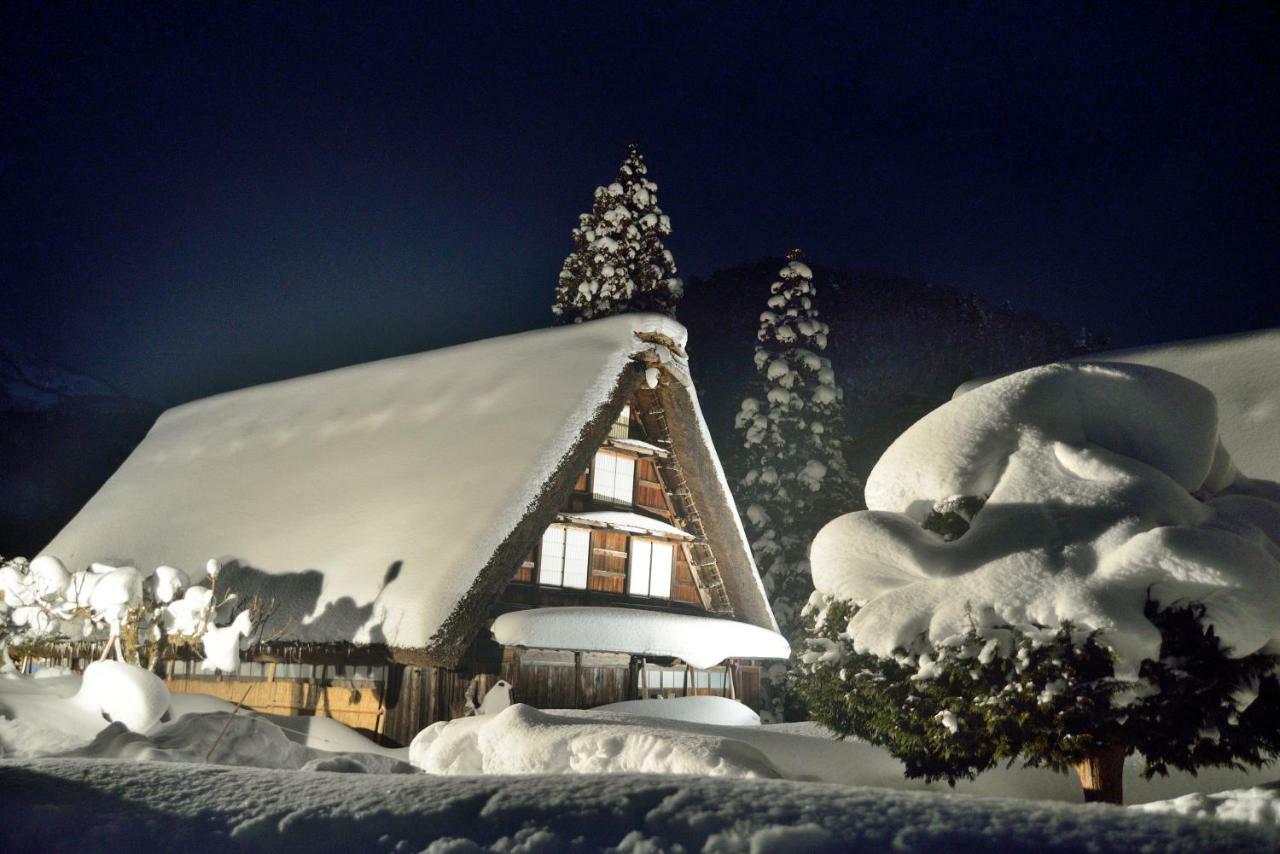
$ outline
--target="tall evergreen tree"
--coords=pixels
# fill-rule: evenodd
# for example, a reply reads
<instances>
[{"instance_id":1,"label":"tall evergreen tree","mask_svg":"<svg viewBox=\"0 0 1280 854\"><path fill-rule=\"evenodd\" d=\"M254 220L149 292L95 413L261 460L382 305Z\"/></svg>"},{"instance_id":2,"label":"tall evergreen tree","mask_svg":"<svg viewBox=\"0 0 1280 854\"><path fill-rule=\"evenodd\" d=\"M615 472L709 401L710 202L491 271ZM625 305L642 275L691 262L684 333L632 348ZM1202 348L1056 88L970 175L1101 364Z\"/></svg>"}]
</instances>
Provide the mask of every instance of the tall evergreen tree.
<instances>
[{"instance_id":1,"label":"tall evergreen tree","mask_svg":"<svg viewBox=\"0 0 1280 854\"><path fill-rule=\"evenodd\" d=\"M761 314L754 357L757 374L751 394L743 400L734 424L742 439L737 498L765 588L782 632L797 645L802 635L801 611L813 590L807 554L809 544L823 523L856 507L859 482L846 466L842 446L846 428L841 389L837 386L831 360L820 354L827 346L828 325L819 319L812 272L795 249L772 286L766 310ZM781 716L785 702L782 673L770 672L766 691L776 716Z\"/></svg>"},{"instance_id":2,"label":"tall evergreen tree","mask_svg":"<svg viewBox=\"0 0 1280 854\"><path fill-rule=\"evenodd\" d=\"M657 185L647 177L647 167L636 145L632 144L613 184L596 188L592 210L579 216L579 224L572 232L574 250L566 259L560 274L552 310L558 323L578 322L627 312L648 311L673 316L683 290L672 254L664 246L662 240L671 234L670 221L658 205Z\"/></svg>"}]
</instances>

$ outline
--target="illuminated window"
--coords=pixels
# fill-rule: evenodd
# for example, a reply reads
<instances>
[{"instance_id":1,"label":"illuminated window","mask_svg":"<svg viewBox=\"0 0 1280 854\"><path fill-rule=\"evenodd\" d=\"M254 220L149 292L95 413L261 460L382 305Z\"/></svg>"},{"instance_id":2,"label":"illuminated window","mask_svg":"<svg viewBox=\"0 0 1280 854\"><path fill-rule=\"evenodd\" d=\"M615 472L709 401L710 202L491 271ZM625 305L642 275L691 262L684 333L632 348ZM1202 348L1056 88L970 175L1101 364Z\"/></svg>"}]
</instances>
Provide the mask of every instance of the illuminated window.
<instances>
[{"instance_id":1,"label":"illuminated window","mask_svg":"<svg viewBox=\"0 0 1280 854\"><path fill-rule=\"evenodd\" d=\"M632 537L628 571L628 592L632 595L666 598L670 598L674 547L669 543L641 539Z\"/></svg>"},{"instance_id":2,"label":"illuminated window","mask_svg":"<svg viewBox=\"0 0 1280 854\"><path fill-rule=\"evenodd\" d=\"M590 535L588 530L552 525L543 534L538 571L539 584L578 589L586 589L590 548Z\"/></svg>"},{"instance_id":3,"label":"illuminated window","mask_svg":"<svg viewBox=\"0 0 1280 854\"><path fill-rule=\"evenodd\" d=\"M611 426L609 437L614 438L626 439L630 437L630 406L625 404L621 411Z\"/></svg>"},{"instance_id":4,"label":"illuminated window","mask_svg":"<svg viewBox=\"0 0 1280 854\"><path fill-rule=\"evenodd\" d=\"M592 487L593 495L597 498L614 503L632 504L635 464L634 459L601 451L596 453L593 470Z\"/></svg>"}]
</instances>

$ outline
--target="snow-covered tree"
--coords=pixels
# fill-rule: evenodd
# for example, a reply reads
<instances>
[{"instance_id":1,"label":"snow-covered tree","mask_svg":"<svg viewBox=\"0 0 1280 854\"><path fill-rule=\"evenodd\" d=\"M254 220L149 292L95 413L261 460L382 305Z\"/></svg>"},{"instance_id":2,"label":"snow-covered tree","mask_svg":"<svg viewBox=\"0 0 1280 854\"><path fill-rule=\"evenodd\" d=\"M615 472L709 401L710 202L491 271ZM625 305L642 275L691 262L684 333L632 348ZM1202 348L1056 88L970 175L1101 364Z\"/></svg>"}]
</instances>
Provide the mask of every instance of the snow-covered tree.
<instances>
[{"instance_id":1,"label":"snow-covered tree","mask_svg":"<svg viewBox=\"0 0 1280 854\"><path fill-rule=\"evenodd\" d=\"M1049 365L1011 375L968 392L922 418L885 452L866 482L867 511L842 516L821 529L810 548L816 591L806 611L810 637L801 650L796 685L811 715L837 732L882 745L905 763L907 776L956 781L1009 761L1077 771L1086 800L1121 802L1125 756L1142 756L1147 776L1214 766L1261 766L1280 752L1280 550L1280 489L1240 474L1217 436L1217 407L1212 393L1187 379L1155 368L1101 363Z\"/></svg>"},{"instance_id":2,"label":"snow-covered tree","mask_svg":"<svg viewBox=\"0 0 1280 854\"><path fill-rule=\"evenodd\" d=\"M734 424L743 442L737 462L741 473L736 495L765 588L782 632L794 641L799 637L801 610L813 589L807 555L809 543L822 524L856 506L858 483L845 464L842 445L845 430L842 397L830 360L821 354L827 345L828 326L819 319L813 273L795 250L771 287L766 310L761 314L754 357L757 374L750 395L743 400ZM768 673L770 699L776 707L782 702L782 673Z\"/></svg>"},{"instance_id":3,"label":"snow-covered tree","mask_svg":"<svg viewBox=\"0 0 1280 854\"><path fill-rule=\"evenodd\" d=\"M93 563L89 569L71 573L57 557L42 555L33 559L0 557L0 671L12 668L9 651L39 657L69 644L101 646L101 659L114 653L119 660L134 664L152 664L163 651L186 647L203 652L206 669L234 673L239 661L239 639L250 635L255 625L261 622L264 605L258 597L251 599L227 626L214 624L220 609L233 603L237 597L217 591L218 562L210 559L205 568L208 584L193 584L186 572L166 565L145 573L134 567Z\"/></svg>"},{"instance_id":4,"label":"snow-covered tree","mask_svg":"<svg viewBox=\"0 0 1280 854\"><path fill-rule=\"evenodd\" d=\"M683 290L672 254L664 247L663 238L671 234L671 222L658 205L657 185L647 177L647 167L636 145L632 144L614 182L596 189L592 210L579 216L579 224L572 232L574 249L565 261L558 282L552 310L558 323L578 322L628 312L645 311L673 315Z\"/></svg>"}]
</instances>

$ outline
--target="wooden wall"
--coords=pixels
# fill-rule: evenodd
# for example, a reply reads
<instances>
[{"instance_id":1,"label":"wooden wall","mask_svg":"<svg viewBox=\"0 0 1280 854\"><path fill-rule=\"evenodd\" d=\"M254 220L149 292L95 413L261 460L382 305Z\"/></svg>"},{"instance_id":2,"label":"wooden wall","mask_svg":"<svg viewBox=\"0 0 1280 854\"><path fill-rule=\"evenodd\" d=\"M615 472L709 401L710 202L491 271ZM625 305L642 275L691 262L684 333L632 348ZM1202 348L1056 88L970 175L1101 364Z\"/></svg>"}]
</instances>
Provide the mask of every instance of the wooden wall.
<instances>
[{"instance_id":1,"label":"wooden wall","mask_svg":"<svg viewBox=\"0 0 1280 854\"><path fill-rule=\"evenodd\" d=\"M638 660L627 655L507 648L494 672L471 674L439 668L390 664L383 682L338 680L326 683L308 679L187 676L171 676L165 681L172 692L205 694L264 713L288 716L325 716L339 721L379 742L394 746L406 745L430 723L460 717L465 713L468 689L474 677L478 700L501 678L512 685L512 700L543 709L586 708L638 698ZM741 662L733 667L733 695L754 709L759 701L760 667ZM722 692L677 688L650 689L650 697Z\"/></svg>"}]
</instances>

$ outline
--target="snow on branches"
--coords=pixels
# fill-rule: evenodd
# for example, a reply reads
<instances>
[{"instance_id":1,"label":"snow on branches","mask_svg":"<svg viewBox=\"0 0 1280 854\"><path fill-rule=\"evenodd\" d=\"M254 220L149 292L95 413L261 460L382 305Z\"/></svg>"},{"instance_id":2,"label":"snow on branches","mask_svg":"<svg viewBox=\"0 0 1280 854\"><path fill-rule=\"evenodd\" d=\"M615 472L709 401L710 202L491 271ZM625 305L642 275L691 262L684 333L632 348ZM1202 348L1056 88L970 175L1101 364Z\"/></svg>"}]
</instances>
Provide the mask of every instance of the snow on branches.
<instances>
[{"instance_id":1,"label":"snow on branches","mask_svg":"<svg viewBox=\"0 0 1280 854\"><path fill-rule=\"evenodd\" d=\"M814 640L802 657L798 687L815 719L887 747L916 775L956 779L1017 758L1058 768L1075 764L1087 799L1120 801L1124 756L1133 752L1145 758L1148 773L1263 764L1280 750L1280 657L1280 491L1275 483L1241 475L1218 436L1218 406L1211 391L1179 375L1151 367L1110 363L1040 366L978 386L928 414L896 440L873 469L865 487L868 510L834 519L815 536L810 552L816 588Z\"/></svg>"},{"instance_id":2,"label":"snow on branches","mask_svg":"<svg viewBox=\"0 0 1280 854\"><path fill-rule=\"evenodd\" d=\"M831 360L821 354L827 344L828 326L818 318L812 271L794 250L771 288L766 309L761 315L754 358L757 374L751 395L743 399L735 425L742 439L738 500L752 543L753 552L783 634L794 639L799 628L799 612L812 590L807 554L809 542L823 523L855 506L857 482L845 465L841 443L845 431L841 389L837 386Z\"/></svg>"},{"instance_id":3,"label":"snow on branches","mask_svg":"<svg viewBox=\"0 0 1280 854\"><path fill-rule=\"evenodd\" d=\"M206 566L207 584L194 584L185 571L169 566L159 566L149 573L134 567L92 563L89 569L71 573L57 557L43 554L28 562L25 558L0 559L0 670L12 668L8 650L41 652L65 644L101 644L103 660L114 651L119 660L136 664L154 655L163 645L199 647L204 655L204 669L234 672L239 664L239 640L250 635L265 611L260 601L249 602L227 626L214 625L219 610L235 602L235 594L219 595L217 588L218 562L211 559Z\"/></svg>"},{"instance_id":4,"label":"snow on branches","mask_svg":"<svg viewBox=\"0 0 1280 854\"><path fill-rule=\"evenodd\" d=\"M673 316L683 290L672 254L664 247L662 239L671 234L670 221L658 205L657 184L648 178L644 158L633 144L613 183L595 189L593 209L579 216L579 225L572 232L574 250L566 259L560 274L552 310L559 323L578 322L628 312L654 312Z\"/></svg>"}]
</instances>

